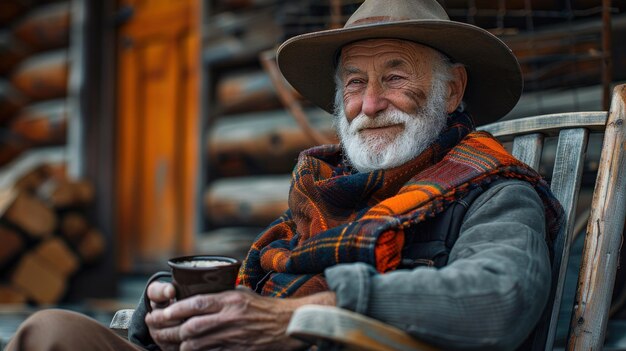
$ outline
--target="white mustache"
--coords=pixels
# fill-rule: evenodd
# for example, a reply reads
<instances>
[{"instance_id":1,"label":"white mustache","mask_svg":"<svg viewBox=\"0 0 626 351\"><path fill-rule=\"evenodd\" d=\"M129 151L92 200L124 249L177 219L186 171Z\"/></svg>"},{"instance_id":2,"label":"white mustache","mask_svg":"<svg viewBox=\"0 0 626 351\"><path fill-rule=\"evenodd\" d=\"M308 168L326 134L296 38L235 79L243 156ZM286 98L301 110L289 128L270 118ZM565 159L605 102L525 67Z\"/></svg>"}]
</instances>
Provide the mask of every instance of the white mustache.
<instances>
[{"instance_id":1,"label":"white mustache","mask_svg":"<svg viewBox=\"0 0 626 351\"><path fill-rule=\"evenodd\" d=\"M401 124L405 124L409 123L411 117L405 114L399 113L395 113L398 111L392 110L386 110L374 118L371 118L366 115L361 113L354 119L350 123L349 131L353 135L364 129L388 127L389 126Z\"/></svg>"}]
</instances>

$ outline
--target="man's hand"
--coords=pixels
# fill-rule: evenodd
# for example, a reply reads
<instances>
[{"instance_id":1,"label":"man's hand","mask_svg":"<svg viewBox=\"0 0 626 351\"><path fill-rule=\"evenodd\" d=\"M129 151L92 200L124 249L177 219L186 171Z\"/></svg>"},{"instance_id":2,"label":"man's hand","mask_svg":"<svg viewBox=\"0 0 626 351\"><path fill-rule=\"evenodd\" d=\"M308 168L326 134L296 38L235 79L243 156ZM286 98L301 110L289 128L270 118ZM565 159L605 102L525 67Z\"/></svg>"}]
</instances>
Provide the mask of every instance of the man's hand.
<instances>
[{"instance_id":1,"label":"man's hand","mask_svg":"<svg viewBox=\"0 0 626 351\"><path fill-rule=\"evenodd\" d=\"M154 281L147 287L147 293L153 312L147 314L145 320L152 338L162 351L167 351L171 350L174 351L179 350L181 340L179 336L179 330L182 320L167 319L163 318L162 309L170 305L173 301L175 297L175 289L173 285L169 283Z\"/></svg>"},{"instance_id":2,"label":"man's hand","mask_svg":"<svg viewBox=\"0 0 626 351\"><path fill-rule=\"evenodd\" d=\"M260 296L246 288L240 287L236 290L213 294L199 295L179 301L162 310L155 310L145 319L157 332L152 335L159 344L155 336L166 345L172 345L181 340L180 351L213 349L228 350L296 350L306 345L300 341L286 336L286 328L295 309L305 304L316 304L335 305L335 296L334 292L325 292L301 298L280 299ZM173 327L181 321L185 321L178 327ZM174 335L178 330L178 338Z\"/></svg>"}]
</instances>

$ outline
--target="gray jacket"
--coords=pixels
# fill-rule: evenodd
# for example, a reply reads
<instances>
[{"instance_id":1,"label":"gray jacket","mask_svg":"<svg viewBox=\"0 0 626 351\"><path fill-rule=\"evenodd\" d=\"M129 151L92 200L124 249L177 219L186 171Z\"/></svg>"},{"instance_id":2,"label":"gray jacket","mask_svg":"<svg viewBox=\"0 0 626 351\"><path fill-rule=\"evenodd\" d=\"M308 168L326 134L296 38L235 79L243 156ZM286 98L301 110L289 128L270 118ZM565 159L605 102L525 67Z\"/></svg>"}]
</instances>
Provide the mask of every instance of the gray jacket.
<instances>
[{"instance_id":1,"label":"gray jacket","mask_svg":"<svg viewBox=\"0 0 626 351\"><path fill-rule=\"evenodd\" d=\"M470 206L461 226L459 237L452 249L447 266L442 268L420 267L410 270L399 270L380 275L372 267L364 263L343 264L326 269L325 274L330 287L337 295L338 306L372 317L403 329L420 339L448 349L509 350L517 348L530 333L540 317L549 295L551 280L550 260L545 237L544 208L539 196L529 184L519 181L511 180L498 183L485 191Z\"/></svg>"}]
</instances>

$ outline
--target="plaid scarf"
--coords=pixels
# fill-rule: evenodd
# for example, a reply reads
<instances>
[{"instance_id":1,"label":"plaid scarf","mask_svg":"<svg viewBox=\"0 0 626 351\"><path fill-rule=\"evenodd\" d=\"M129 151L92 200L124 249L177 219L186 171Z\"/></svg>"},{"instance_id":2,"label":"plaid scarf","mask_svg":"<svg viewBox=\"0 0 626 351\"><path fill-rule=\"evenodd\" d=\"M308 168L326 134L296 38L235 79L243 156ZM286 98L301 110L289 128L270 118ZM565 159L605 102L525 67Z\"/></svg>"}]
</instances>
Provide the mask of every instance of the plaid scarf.
<instances>
[{"instance_id":1,"label":"plaid scarf","mask_svg":"<svg viewBox=\"0 0 626 351\"><path fill-rule=\"evenodd\" d=\"M313 148L302 152L293 173L289 199L289 210L273 223L256 238L239 273L239 283L254 289L263 295L279 297L306 295L329 289L322 274L324 269L341 263L362 262L370 264L382 273L395 269L400 263L405 231L409 227L443 212L448 206L477 186L483 186L495 180L504 178L525 180L534 186L545 205L549 244L556 235L562 222L563 210L539 174L510 155L496 139L486 132L475 132L470 116L460 113L449 116L447 127L433 144L412 161L396 168L362 173L356 172L344 163L341 148L337 145L327 145Z\"/></svg>"}]
</instances>

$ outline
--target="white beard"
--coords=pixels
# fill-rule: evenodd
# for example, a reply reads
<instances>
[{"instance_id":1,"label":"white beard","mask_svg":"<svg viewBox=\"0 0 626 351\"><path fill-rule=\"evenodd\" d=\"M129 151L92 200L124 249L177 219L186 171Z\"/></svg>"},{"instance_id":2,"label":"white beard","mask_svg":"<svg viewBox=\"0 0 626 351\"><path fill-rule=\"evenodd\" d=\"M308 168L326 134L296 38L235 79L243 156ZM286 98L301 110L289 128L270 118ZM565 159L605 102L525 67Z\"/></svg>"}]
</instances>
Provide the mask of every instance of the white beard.
<instances>
[{"instance_id":1,"label":"white beard","mask_svg":"<svg viewBox=\"0 0 626 351\"><path fill-rule=\"evenodd\" d=\"M435 79L425 107L418 109L415 114L408 114L391 107L373 118L360 114L349 123L346 119L343 104L339 106L335 119L340 139L344 152L352 166L360 172L367 172L382 169L387 169L399 166L413 159L423 152L430 144L436 140L441 132L447 126L447 119L444 80ZM400 123L404 125L404 129L398 134L394 136L385 135L364 137L358 131L365 128L388 126Z\"/></svg>"}]
</instances>

